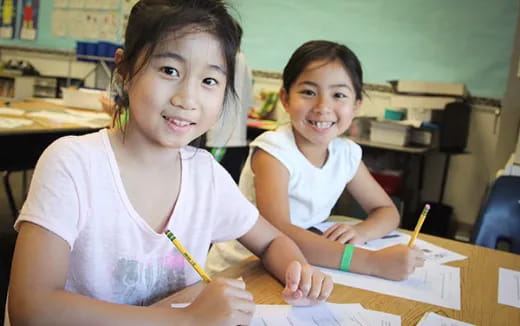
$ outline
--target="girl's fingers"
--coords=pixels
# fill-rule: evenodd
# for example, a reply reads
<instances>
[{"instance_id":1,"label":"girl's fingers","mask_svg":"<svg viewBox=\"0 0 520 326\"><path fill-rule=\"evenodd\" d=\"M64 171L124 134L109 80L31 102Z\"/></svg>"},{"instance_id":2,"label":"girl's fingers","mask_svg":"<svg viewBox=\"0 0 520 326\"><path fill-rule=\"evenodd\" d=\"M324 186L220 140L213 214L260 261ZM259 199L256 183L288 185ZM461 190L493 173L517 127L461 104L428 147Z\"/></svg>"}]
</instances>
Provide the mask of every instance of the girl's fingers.
<instances>
[{"instance_id":1,"label":"girl's fingers","mask_svg":"<svg viewBox=\"0 0 520 326\"><path fill-rule=\"evenodd\" d=\"M286 281L286 287L290 289L291 292L295 292L298 288L301 279L302 267L300 263L296 261L292 261L289 265L286 271L285 279Z\"/></svg>"},{"instance_id":2,"label":"girl's fingers","mask_svg":"<svg viewBox=\"0 0 520 326\"><path fill-rule=\"evenodd\" d=\"M319 296L318 295L318 300L324 300L328 298L331 294L334 286L334 284L331 277L329 275L325 275L325 276L322 283L321 292Z\"/></svg>"},{"instance_id":3,"label":"girl's fingers","mask_svg":"<svg viewBox=\"0 0 520 326\"><path fill-rule=\"evenodd\" d=\"M308 298L313 300L317 300L320 295L322 288L324 279L324 275L323 274L316 271L315 271L312 276L312 286L308 294Z\"/></svg>"},{"instance_id":4,"label":"girl's fingers","mask_svg":"<svg viewBox=\"0 0 520 326\"><path fill-rule=\"evenodd\" d=\"M234 298L231 302L234 310L238 310L244 313L245 313L253 315L256 307L256 304L252 301L239 298Z\"/></svg>"},{"instance_id":5,"label":"girl's fingers","mask_svg":"<svg viewBox=\"0 0 520 326\"><path fill-rule=\"evenodd\" d=\"M323 234L324 237L328 238L332 232L334 232L339 226L340 228L340 224L334 224L334 225L328 228Z\"/></svg>"},{"instance_id":6,"label":"girl's fingers","mask_svg":"<svg viewBox=\"0 0 520 326\"><path fill-rule=\"evenodd\" d=\"M242 278L237 279L219 278L217 280L232 287L238 288L241 289L245 289L246 287L246 285Z\"/></svg>"},{"instance_id":7,"label":"girl's fingers","mask_svg":"<svg viewBox=\"0 0 520 326\"><path fill-rule=\"evenodd\" d=\"M237 310L233 312L233 314L232 321L234 325L248 325L250 324L254 313L244 312L240 310Z\"/></svg>"},{"instance_id":8,"label":"girl's fingers","mask_svg":"<svg viewBox=\"0 0 520 326\"><path fill-rule=\"evenodd\" d=\"M348 242L355 237L355 233L353 230L349 230L339 236L337 240L334 240L341 243L344 244Z\"/></svg>"},{"instance_id":9,"label":"girl's fingers","mask_svg":"<svg viewBox=\"0 0 520 326\"><path fill-rule=\"evenodd\" d=\"M306 298L309 294L310 289L311 290L312 286L313 268L307 265L305 269L304 267L301 272L301 277L298 288L302 291L302 295Z\"/></svg>"}]
</instances>

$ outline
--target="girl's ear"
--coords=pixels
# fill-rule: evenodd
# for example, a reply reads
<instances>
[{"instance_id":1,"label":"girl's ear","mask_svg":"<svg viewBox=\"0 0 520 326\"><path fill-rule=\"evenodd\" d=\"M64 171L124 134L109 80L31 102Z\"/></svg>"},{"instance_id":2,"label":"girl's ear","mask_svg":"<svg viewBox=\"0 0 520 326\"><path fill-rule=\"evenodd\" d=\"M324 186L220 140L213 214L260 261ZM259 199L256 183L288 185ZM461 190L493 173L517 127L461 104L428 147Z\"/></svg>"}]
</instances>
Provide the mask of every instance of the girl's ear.
<instances>
[{"instance_id":1,"label":"girl's ear","mask_svg":"<svg viewBox=\"0 0 520 326\"><path fill-rule=\"evenodd\" d=\"M286 111L287 111L289 104L289 95L285 89L285 88L282 87L279 92L279 97L282 104L285 110Z\"/></svg>"},{"instance_id":2,"label":"girl's ear","mask_svg":"<svg viewBox=\"0 0 520 326\"><path fill-rule=\"evenodd\" d=\"M122 48L118 48L115 53L115 55L114 60L116 64L119 64L121 61L123 57L124 51Z\"/></svg>"},{"instance_id":3,"label":"girl's ear","mask_svg":"<svg viewBox=\"0 0 520 326\"><path fill-rule=\"evenodd\" d=\"M359 99L355 101L354 106L354 114L356 114L357 115L360 110L362 104L362 100L360 99Z\"/></svg>"}]
</instances>

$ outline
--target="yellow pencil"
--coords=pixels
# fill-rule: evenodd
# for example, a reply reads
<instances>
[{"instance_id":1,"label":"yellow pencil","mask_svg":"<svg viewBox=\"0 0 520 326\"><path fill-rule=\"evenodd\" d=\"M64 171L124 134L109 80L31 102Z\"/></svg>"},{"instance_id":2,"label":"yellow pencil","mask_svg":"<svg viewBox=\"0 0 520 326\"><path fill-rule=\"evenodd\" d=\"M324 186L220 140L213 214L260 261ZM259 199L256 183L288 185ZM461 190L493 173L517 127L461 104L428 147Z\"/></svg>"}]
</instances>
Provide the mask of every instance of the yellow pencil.
<instances>
[{"instance_id":1,"label":"yellow pencil","mask_svg":"<svg viewBox=\"0 0 520 326\"><path fill-rule=\"evenodd\" d=\"M428 204L426 204L421 214L413 233L411 238L408 244L409 247L412 247L418 235L426 217L430 209L430 205Z\"/></svg>"},{"instance_id":2,"label":"yellow pencil","mask_svg":"<svg viewBox=\"0 0 520 326\"><path fill-rule=\"evenodd\" d=\"M175 236L170 230L166 230L165 234L168 237L178 250L192 266L195 270L201 277L202 279L205 283L210 283L211 279L207 274L197 263L193 258L186 250L183 246Z\"/></svg>"}]
</instances>

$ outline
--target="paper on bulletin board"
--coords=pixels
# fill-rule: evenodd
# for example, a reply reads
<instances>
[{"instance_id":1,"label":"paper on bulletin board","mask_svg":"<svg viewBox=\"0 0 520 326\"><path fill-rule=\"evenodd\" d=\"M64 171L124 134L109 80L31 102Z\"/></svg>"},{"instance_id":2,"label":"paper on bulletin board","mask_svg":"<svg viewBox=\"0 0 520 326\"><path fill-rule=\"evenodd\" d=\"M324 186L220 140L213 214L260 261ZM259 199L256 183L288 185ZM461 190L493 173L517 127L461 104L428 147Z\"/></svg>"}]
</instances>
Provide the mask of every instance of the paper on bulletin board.
<instances>
[{"instance_id":1,"label":"paper on bulletin board","mask_svg":"<svg viewBox=\"0 0 520 326\"><path fill-rule=\"evenodd\" d=\"M36 40L39 22L39 14L40 0L22 0L22 24L19 33L19 38L23 40Z\"/></svg>"},{"instance_id":2,"label":"paper on bulletin board","mask_svg":"<svg viewBox=\"0 0 520 326\"><path fill-rule=\"evenodd\" d=\"M78 9L86 7L85 6L85 0L69 0L69 8L78 8Z\"/></svg>"},{"instance_id":3,"label":"paper on bulletin board","mask_svg":"<svg viewBox=\"0 0 520 326\"><path fill-rule=\"evenodd\" d=\"M132 8L139 0L123 0L123 14L129 14Z\"/></svg>"},{"instance_id":4,"label":"paper on bulletin board","mask_svg":"<svg viewBox=\"0 0 520 326\"><path fill-rule=\"evenodd\" d=\"M62 37L66 36L67 30L67 19L68 13L66 10L60 9L54 9L53 13L52 26L52 34L55 36Z\"/></svg>"},{"instance_id":5,"label":"paper on bulletin board","mask_svg":"<svg viewBox=\"0 0 520 326\"><path fill-rule=\"evenodd\" d=\"M84 38L83 26L82 24L85 16L83 12L79 10L71 10L67 12L67 17L65 18L67 22L66 27L67 25L67 33L66 33L68 37L77 38Z\"/></svg>"},{"instance_id":6,"label":"paper on bulletin board","mask_svg":"<svg viewBox=\"0 0 520 326\"><path fill-rule=\"evenodd\" d=\"M108 40L115 41L117 37L118 23L118 12L114 11L112 12L107 12L100 14L100 22L101 26L100 27L99 38L104 40Z\"/></svg>"},{"instance_id":7,"label":"paper on bulletin board","mask_svg":"<svg viewBox=\"0 0 520 326\"><path fill-rule=\"evenodd\" d=\"M119 0L105 0L103 1L102 2L102 6L99 8L109 10L114 10L119 9Z\"/></svg>"},{"instance_id":8,"label":"paper on bulletin board","mask_svg":"<svg viewBox=\"0 0 520 326\"><path fill-rule=\"evenodd\" d=\"M54 8L67 8L69 4L69 0L54 0Z\"/></svg>"},{"instance_id":9,"label":"paper on bulletin board","mask_svg":"<svg viewBox=\"0 0 520 326\"><path fill-rule=\"evenodd\" d=\"M16 12L17 4L17 0L2 0L1 3L0 29L0 38L8 39L12 39L14 37L14 33L16 24L17 17Z\"/></svg>"},{"instance_id":10,"label":"paper on bulletin board","mask_svg":"<svg viewBox=\"0 0 520 326\"><path fill-rule=\"evenodd\" d=\"M85 9L102 9L103 7L103 1L105 0L89 0L84 3Z\"/></svg>"},{"instance_id":11,"label":"paper on bulletin board","mask_svg":"<svg viewBox=\"0 0 520 326\"><path fill-rule=\"evenodd\" d=\"M99 37L99 27L101 19L101 15L96 11L85 11L83 17L83 27L84 37L87 38L98 39Z\"/></svg>"}]
</instances>

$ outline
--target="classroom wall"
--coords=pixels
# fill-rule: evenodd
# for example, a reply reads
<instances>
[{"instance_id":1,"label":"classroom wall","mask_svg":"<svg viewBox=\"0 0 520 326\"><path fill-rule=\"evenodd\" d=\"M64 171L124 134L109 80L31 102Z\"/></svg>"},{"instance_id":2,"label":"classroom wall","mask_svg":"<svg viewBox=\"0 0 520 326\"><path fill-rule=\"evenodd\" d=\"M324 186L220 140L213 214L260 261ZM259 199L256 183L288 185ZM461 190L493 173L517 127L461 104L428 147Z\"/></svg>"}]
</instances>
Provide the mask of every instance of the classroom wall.
<instances>
[{"instance_id":1,"label":"classroom wall","mask_svg":"<svg viewBox=\"0 0 520 326\"><path fill-rule=\"evenodd\" d=\"M502 110L499 123L499 129L495 159L495 170L502 169L507 161L515 150L515 146L517 142L517 135L519 134L520 124L520 37L520 24L516 24L516 36L514 40L514 49L510 59L510 64L508 80L505 96L502 101ZM520 18L520 9L517 14Z\"/></svg>"},{"instance_id":2,"label":"classroom wall","mask_svg":"<svg viewBox=\"0 0 520 326\"><path fill-rule=\"evenodd\" d=\"M316 1L312 0L268 0L256 1L232 0L244 28L243 49L249 62L254 69L281 71L293 50L305 41L312 39L330 39L348 44L360 57L365 71L366 81L373 83L382 83L391 79L403 79L460 82L465 82L474 95L501 98L505 92L515 29L518 0L501 0L497 1L479 0L410 0L380 1L352 0L347 1L329 0Z\"/></svg>"},{"instance_id":3,"label":"classroom wall","mask_svg":"<svg viewBox=\"0 0 520 326\"><path fill-rule=\"evenodd\" d=\"M347 1L329 0L264 0L260 1L242 0L228 0L236 10L236 15L244 27L243 49L252 68L262 70L281 71L293 50L303 42L312 39L330 39L348 44L361 58L365 72L365 80L371 83L382 83L391 79L410 79L466 83L474 95L501 98L505 92L514 35L518 0L501 0L497 1L479 0L410 0L380 1L351 0ZM66 37L55 37L51 33L54 0L42 0L40 4L39 28L37 41L0 40L1 44L74 50L76 40Z\"/></svg>"}]
</instances>

